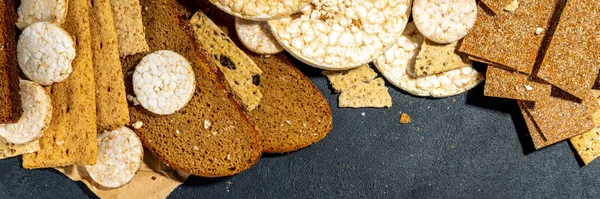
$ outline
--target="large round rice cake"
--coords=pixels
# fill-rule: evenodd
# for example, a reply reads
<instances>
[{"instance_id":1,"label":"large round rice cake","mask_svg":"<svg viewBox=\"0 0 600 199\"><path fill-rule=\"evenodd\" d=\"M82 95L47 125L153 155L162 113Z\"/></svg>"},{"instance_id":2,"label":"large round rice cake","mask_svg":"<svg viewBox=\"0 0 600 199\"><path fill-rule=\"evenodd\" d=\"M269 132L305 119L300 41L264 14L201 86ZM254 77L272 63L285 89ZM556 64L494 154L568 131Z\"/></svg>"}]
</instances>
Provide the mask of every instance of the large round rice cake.
<instances>
[{"instance_id":1,"label":"large round rice cake","mask_svg":"<svg viewBox=\"0 0 600 199\"><path fill-rule=\"evenodd\" d=\"M283 47L278 43L276 39L271 32L268 23L263 21L255 21L247 20L240 18L235 18L235 24L236 32L241 42L246 48L255 53L264 55L275 54L279 53L284 51Z\"/></svg>"},{"instance_id":2,"label":"large round rice cake","mask_svg":"<svg viewBox=\"0 0 600 199\"><path fill-rule=\"evenodd\" d=\"M118 188L130 182L142 166L143 156L143 148L139 137L130 129L126 127L122 127L111 131L106 131L98 135L97 139L98 145L98 151L96 164L92 166L86 165L85 167L93 181L104 187L111 188Z\"/></svg>"},{"instance_id":3,"label":"large round rice cake","mask_svg":"<svg viewBox=\"0 0 600 199\"><path fill-rule=\"evenodd\" d=\"M420 33L430 40L441 44L445 44L455 42L463 38L474 25L477 15L477 5L475 0L416 0L414 1L412 14L414 22Z\"/></svg>"},{"instance_id":4,"label":"large round rice cake","mask_svg":"<svg viewBox=\"0 0 600 199\"><path fill-rule=\"evenodd\" d=\"M308 65L327 70L348 70L371 62L385 52L401 35L410 16L411 0L315 0L310 7L306 7L302 12L289 17L269 21L272 32L282 46L295 57Z\"/></svg>"},{"instance_id":5,"label":"large round rice cake","mask_svg":"<svg viewBox=\"0 0 600 199\"><path fill-rule=\"evenodd\" d=\"M168 115L174 113L184 107L191 99L195 90L195 76L192 68L189 62L182 56L172 51L166 50L162 50L146 55L137 66L133 74L133 89L137 99L141 106L153 113L161 115Z\"/></svg>"},{"instance_id":6,"label":"large round rice cake","mask_svg":"<svg viewBox=\"0 0 600 199\"><path fill-rule=\"evenodd\" d=\"M18 18L16 25L21 30L32 24L36 22L48 22L53 23L58 25L62 25L65 21L67 13L67 9L68 5L67 0L21 0L21 3L17 10Z\"/></svg>"},{"instance_id":7,"label":"large round rice cake","mask_svg":"<svg viewBox=\"0 0 600 199\"><path fill-rule=\"evenodd\" d=\"M210 0L210 2L223 11L236 17L242 18L250 20L261 21L265 21L274 18L288 16L299 11L304 7L308 6L312 0Z\"/></svg>"},{"instance_id":8,"label":"large round rice cake","mask_svg":"<svg viewBox=\"0 0 600 199\"><path fill-rule=\"evenodd\" d=\"M384 55L375 60L374 64L384 77L394 85L399 88L413 95L427 97L442 98L460 94L474 87L483 81L483 75L475 70L470 66L441 73L422 77L413 77L408 72L415 64L416 58L423 42L424 38L417 30L414 23L410 22L407 26L403 34L393 47L388 50Z\"/></svg>"},{"instance_id":9,"label":"large round rice cake","mask_svg":"<svg viewBox=\"0 0 600 199\"><path fill-rule=\"evenodd\" d=\"M17 123L9 124L0 124L0 136L4 138L9 142L15 144L24 144L39 139L50 124L52 116L52 106L50 97L43 87L33 82L25 80L20 80L20 89L19 93L21 97L22 106L23 110L23 114Z\"/></svg>"},{"instance_id":10,"label":"large round rice cake","mask_svg":"<svg viewBox=\"0 0 600 199\"><path fill-rule=\"evenodd\" d=\"M73 40L66 31L59 27L48 22L38 22L29 26L23 31L18 40L17 47L17 57L18 63L23 73L31 80L41 85L50 85L57 82L60 82L68 78L72 72L72 62L76 56L76 52Z\"/></svg>"}]
</instances>

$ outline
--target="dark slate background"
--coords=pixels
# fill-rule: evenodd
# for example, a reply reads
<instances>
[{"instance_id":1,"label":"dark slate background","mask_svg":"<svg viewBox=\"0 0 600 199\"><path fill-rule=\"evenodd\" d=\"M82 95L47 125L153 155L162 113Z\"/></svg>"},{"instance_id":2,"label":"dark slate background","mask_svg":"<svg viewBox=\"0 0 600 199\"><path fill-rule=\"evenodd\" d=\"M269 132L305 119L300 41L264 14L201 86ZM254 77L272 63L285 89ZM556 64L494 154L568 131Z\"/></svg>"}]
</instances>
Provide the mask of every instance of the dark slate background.
<instances>
[{"instance_id":1,"label":"dark slate background","mask_svg":"<svg viewBox=\"0 0 600 199\"><path fill-rule=\"evenodd\" d=\"M595 198L600 192L600 161L582 168L568 142L562 142L538 151L534 151L523 120L514 101L483 97L482 85L467 93L446 99L433 99L412 97L388 85L394 102L392 109L337 109L337 94L332 94L326 79L320 75L317 69L302 67L303 71L321 91L332 106L334 126L329 135L319 143L297 152L281 155L264 155L257 165L237 176L215 179L192 177L183 185L174 190L169 198L435 198L439 197L462 198ZM50 169L29 171L21 168L21 158L0 161L0 198L82 198L95 197L82 183L73 182L59 173ZM399 124L399 117L402 112L408 113L413 119L412 123L405 125Z\"/></svg>"}]
</instances>

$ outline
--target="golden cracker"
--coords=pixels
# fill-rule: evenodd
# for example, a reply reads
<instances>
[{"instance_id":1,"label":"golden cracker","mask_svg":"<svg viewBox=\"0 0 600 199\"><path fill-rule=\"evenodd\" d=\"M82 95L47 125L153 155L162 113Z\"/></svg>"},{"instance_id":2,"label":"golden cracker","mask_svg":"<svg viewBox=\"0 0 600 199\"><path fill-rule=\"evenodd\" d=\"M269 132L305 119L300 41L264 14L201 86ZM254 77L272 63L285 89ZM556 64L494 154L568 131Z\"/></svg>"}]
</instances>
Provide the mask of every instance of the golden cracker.
<instances>
[{"instance_id":1,"label":"golden cracker","mask_svg":"<svg viewBox=\"0 0 600 199\"><path fill-rule=\"evenodd\" d=\"M421 47L421 49L417 56L414 68L414 75L418 77L432 75L452 70L461 68L467 66L471 66L472 64L467 58L456 53L456 49L458 42L447 44L438 44L431 41L426 38Z\"/></svg>"},{"instance_id":2,"label":"golden cracker","mask_svg":"<svg viewBox=\"0 0 600 199\"><path fill-rule=\"evenodd\" d=\"M484 95L487 96L504 98L531 101L543 101L548 99L551 94L552 86L548 84L530 80L528 75L512 71L510 71L494 66L488 66L484 91Z\"/></svg>"}]
</instances>

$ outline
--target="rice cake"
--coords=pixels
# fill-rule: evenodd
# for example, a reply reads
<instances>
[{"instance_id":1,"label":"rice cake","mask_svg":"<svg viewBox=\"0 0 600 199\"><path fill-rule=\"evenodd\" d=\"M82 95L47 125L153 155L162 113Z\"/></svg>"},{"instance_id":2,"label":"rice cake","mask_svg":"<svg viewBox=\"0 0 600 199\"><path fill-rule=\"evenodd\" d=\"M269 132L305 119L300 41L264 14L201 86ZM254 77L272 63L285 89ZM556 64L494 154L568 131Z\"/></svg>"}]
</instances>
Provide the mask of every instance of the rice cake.
<instances>
[{"instance_id":1,"label":"rice cake","mask_svg":"<svg viewBox=\"0 0 600 199\"><path fill-rule=\"evenodd\" d=\"M596 109L598 107L596 99L590 95L584 99L581 103L577 101L577 99L563 92L558 89L554 88L551 97L546 101L535 102L535 106L528 106L527 110L539 128L546 141L552 143L564 140L588 131L594 127L592 118L592 114Z\"/></svg>"},{"instance_id":2,"label":"rice cake","mask_svg":"<svg viewBox=\"0 0 600 199\"><path fill-rule=\"evenodd\" d=\"M356 85L361 83L365 83L370 81L377 77L377 73L367 64L358 68L344 71L331 71L325 70L321 73L326 76L329 80L333 88L336 92L340 93Z\"/></svg>"},{"instance_id":3,"label":"rice cake","mask_svg":"<svg viewBox=\"0 0 600 199\"><path fill-rule=\"evenodd\" d=\"M492 17L479 6L477 21L474 27L463 40L458 50L470 56L479 58L528 74L532 72L534 65L544 38L547 32L545 31L539 35L535 34L536 28L541 28L548 29L553 15L560 8L557 8L558 2L563 0L533 0L521 2L519 9L512 13L505 12Z\"/></svg>"},{"instance_id":4,"label":"rice cake","mask_svg":"<svg viewBox=\"0 0 600 199\"><path fill-rule=\"evenodd\" d=\"M537 74L538 77L562 89L567 92L580 98L585 98L594 84L600 68L600 42L598 42L598 35L600 28L600 1L594 0L580 0L576 1L568 1L549 46L543 61Z\"/></svg>"},{"instance_id":5,"label":"rice cake","mask_svg":"<svg viewBox=\"0 0 600 199\"><path fill-rule=\"evenodd\" d=\"M443 44L447 44L455 42L463 38L474 25L477 18L477 2L474 0L415 0L412 9L412 17L414 22L421 33L427 38L437 43Z\"/></svg>"},{"instance_id":6,"label":"rice cake","mask_svg":"<svg viewBox=\"0 0 600 199\"><path fill-rule=\"evenodd\" d=\"M89 23L88 0L69 0L66 24L62 27L77 40L76 44L77 56L72 63L73 71L69 78L62 82L56 83L52 86L50 93L53 107L52 122L40 140L40 151L23 156L23 167L28 169L66 166L76 164L83 164L92 165L96 162L97 149L96 112L95 93L94 72L92 63L91 38Z\"/></svg>"},{"instance_id":7,"label":"rice cake","mask_svg":"<svg viewBox=\"0 0 600 199\"><path fill-rule=\"evenodd\" d=\"M464 67L472 66L472 63L464 56L460 55L456 53L456 48L459 42L455 42L448 44L438 44L430 40L425 39L417 56L414 68L414 76L420 77L425 76L432 75Z\"/></svg>"},{"instance_id":8,"label":"rice cake","mask_svg":"<svg viewBox=\"0 0 600 199\"><path fill-rule=\"evenodd\" d=\"M392 100L384 81L382 78L377 78L371 81L359 84L345 91L340 94L339 99L338 105L341 109L343 107L356 108L365 108L369 107L374 108L383 108L392 106Z\"/></svg>"},{"instance_id":9,"label":"rice cake","mask_svg":"<svg viewBox=\"0 0 600 199\"><path fill-rule=\"evenodd\" d=\"M595 126L592 130L577 136L570 138L570 142L573 146L575 150L586 165L590 163L597 158L600 157L600 148L596 147L596 146L600 145L600 109L596 109L593 115L593 121ZM600 90L592 90L593 95L597 100L600 95ZM600 103L600 100L597 101Z\"/></svg>"},{"instance_id":10,"label":"rice cake","mask_svg":"<svg viewBox=\"0 0 600 199\"><path fill-rule=\"evenodd\" d=\"M273 18L288 16L299 11L302 8L308 6L311 2L311 0L210 0L214 5L225 12L234 16L250 20L263 21Z\"/></svg>"},{"instance_id":11,"label":"rice cake","mask_svg":"<svg viewBox=\"0 0 600 199\"><path fill-rule=\"evenodd\" d=\"M493 12L496 14L500 14L513 0L482 0L481 2L488 8Z\"/></svg>"},{"instance_id":12,"label":"rice cake","mask_svg":"<svg viewBox=\"0 0 600 199\"><path fill-rule=\"evenodd\" d=\"M240 18L235 17L235 29L238 37L240 41L246 48L255 53L263 55L270 55L279 53L284 51L284 48L279 44L274 36L271 31L269 26L267 22L261 21L255 21L247 20Z\"/></svg>"},{"instance_id":13,"label":"rice cake","mask_svg":"<svg viewBox=\"0 0 600 199\"><path fill-rule=\"evenodd\" d=\"M0 160L25 154L32 153L40 150L39 140L36 140L28 143L22 144L16 144L10 143L6 140L5 139L0 137Z\"/></svg>"},{"instance_id":14,"label":"rice cake","mask_svg":"<svg viewBox=\"0 0 600 199\"><path fill-rule=\"evenodd\" d=\"M59 26L63 24L65 20L67 13L67 0L22 0L17 10L19 18L16 24L17 27L22 30L32 24L38 22L49 22L55 24Z\"/></svg>"},{"instance_id":15,"label":"rice cake","mask_svg":"<svg viewBox=\"0 0 600 199\"><path fill-rule=\"evenodd\" d=\"M531 101L543 101L548 99L551 94L552 86L548 84L536 81L530 80L528 75L512 71L510 71L494 66L488 66L484 91L484 95L487 96L504 98Z\"/></svg>"}]
</instances>

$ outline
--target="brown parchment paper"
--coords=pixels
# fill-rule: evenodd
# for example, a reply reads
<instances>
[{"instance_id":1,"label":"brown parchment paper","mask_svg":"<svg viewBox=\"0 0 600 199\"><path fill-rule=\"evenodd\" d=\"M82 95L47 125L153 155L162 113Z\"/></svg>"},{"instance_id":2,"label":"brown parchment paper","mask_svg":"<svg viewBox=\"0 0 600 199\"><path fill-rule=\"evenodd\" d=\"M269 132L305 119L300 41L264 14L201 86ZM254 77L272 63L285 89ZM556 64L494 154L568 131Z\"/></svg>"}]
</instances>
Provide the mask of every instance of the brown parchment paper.
<instances>
[{"instance_id":1,"label":"brown parchment paper","mask_svg":"<svg viewBox=\"0 0 600 199\"><path fill-rule=\"evenodd\" d=\"M81 181L94 193L99 197L103 199L138 198L151 199L160 198L162 199L167 197L172 191L186 180L189 174L178 172L170 168L159 160L150 152L146 150L144 153L144 162L140 170L130 183L119 188L113 189L106 188L94 182L89 176L84 166L74 166L54 168L64 174L74 181Z\"/></svg>"}]
</instances>

